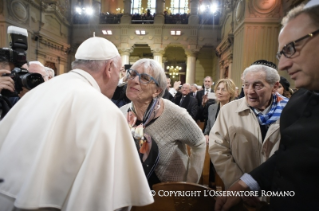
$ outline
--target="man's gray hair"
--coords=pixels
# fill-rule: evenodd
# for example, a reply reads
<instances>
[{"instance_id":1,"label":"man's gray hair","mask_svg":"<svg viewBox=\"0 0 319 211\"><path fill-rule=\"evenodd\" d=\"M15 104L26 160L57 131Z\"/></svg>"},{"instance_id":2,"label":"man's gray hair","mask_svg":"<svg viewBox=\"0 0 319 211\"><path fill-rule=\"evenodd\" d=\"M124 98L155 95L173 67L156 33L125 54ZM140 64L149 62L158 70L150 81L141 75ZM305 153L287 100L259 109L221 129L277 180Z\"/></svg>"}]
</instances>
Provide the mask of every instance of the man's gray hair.
<instances>
[{"instance_id":1,"label":"man's gray hair","mask_svg":"<svg viewBox=\"0 0 319 211\"><path fill-rule=\"evenodd\" d=\"M302 4L298 6L289 11L287 15L282 19L282 25L284 26L290 21L298 16L302 14L305 14L309 16L311 20L313 25L319 27L319 14L318 9L319 11L319 5L307 8L304 4Z\"/></svg>"},{"instance_id":2,"label":"man's gray hair","mask_svg":"<svg viewBox=\"0 0 319 211\"><path fill-rule=\"evenodd\" d=\"M53 69L48 67L44 67L47 72L49 76L51 76L52 79L55 75L55 73Z\"/></svg>"},{"instance_id":3,"label":"man's gray hair","mask_svg":"<svg viewBox=\"0 0 319 211\"><path fill-rule=\"evenodd\" d=\"M262 71L264 72L266 76L265 78L266 82L273 86L277 82L279 82L280 78L280 77L276 69L263 65L252 65L248 67L244 70L244 71L242 75L242 79L243 81L247 73L253 72L257 72Z\"/></svg>"},{"instance_id":4,"label":"man's gray hair","mask_svg":"<svg viewBox=\"0 0 319 211\"><path fill-rule=\"evenodd\" d=\"M141 59L135 62L131 68L135 70L137 67L142 66L144 71L148 69L149 69L151 75L158 83L160 90L161 88L161 92L158 96L158 97L162 97L164 94L167 87L167 83L166 76L165 72L162 67L157 61L152 59L148 59L144 58L145 59Z\"/></svg>"},{"instance_id":5,"label":"man's gray hair","mask_svg":"<svg viewBox=\"0 0 319 211\"><path fill-rule=\"evenodd\" d=\"M107 60L84 60L78 59L72 62L72 69L82 69L82 68L90 70L93 72L99 71L102 67L114 58ZM115 68L117 64L114 62Z\"/></svg>"}]
</instances>

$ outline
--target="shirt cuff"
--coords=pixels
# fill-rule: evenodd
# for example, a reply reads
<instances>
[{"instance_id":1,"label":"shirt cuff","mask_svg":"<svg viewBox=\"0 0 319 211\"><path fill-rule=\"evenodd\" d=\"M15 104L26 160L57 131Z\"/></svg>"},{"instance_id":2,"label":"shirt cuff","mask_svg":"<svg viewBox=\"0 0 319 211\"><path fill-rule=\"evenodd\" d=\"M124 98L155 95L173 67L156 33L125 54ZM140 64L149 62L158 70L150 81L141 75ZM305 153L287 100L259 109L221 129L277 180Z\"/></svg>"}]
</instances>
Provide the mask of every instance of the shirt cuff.
<instances>
[{"instance_id":1,"label":"shirt cuff","mask_svg":"<svg viewBox=\"0 0 319 211\"><path fill-rule=\"evenodd\" d=\"M174 97L177 92L174 88L170 88L169 91L172 95Z\"/></svg>"},{"instance_id":2,"label":"shirt cuff","mask_svg":"<svg viewBox=\"0 0 319 211\"><path fill-rule=\"evenodd\" d=\"M260 189L259 185L255 179L254 181L254 178L249 174L245 173L240 179L241 180L251 189L249 190L255 191L259 191Z\"/></svg>"}]
</instances>

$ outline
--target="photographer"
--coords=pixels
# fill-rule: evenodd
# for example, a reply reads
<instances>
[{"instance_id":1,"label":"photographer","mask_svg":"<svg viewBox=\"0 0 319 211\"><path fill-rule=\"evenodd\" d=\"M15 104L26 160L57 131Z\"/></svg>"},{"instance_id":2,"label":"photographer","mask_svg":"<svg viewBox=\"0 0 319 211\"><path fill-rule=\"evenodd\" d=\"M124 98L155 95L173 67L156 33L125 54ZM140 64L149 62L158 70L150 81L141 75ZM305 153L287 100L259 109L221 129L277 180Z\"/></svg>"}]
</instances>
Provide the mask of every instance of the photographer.
<instances>
[{"instance_id":1,"label":"photographer","mask_svg":"<svg viewBox=\"0 0 319 211\"><path fill-rule=\"evenodd\" d=\"M14 92L14 82L11 77L2 77L3 74L10 74L11 72L11 67L9 66L13 66L12 64L10 65L9 61L4 57L0 56L0 93L4 89L11 90L9 91ZM16 102L16 98L9 98L4 96L0 94L0 121L3 118L13 105L14 102Z\"/></svg>"},{"instance_id":2,"label":"photographer","mask_svg":"<svg viewBox=\"0 0 319 211\"><path fill-rule=\"evenodd\" d=\"M8 26L8 33L11 37L10 48L0 48L0 115L0 120L6 115L11 108L27 91L48 80L48 76L45 70L43 65L39 62L35 62L30 65L30 72L27 70L28 66L26 58L26 51L28 48L27 39L28 33L26 29L13 26ZM23 64L26 68L21 67Z\"/></svg>"}]
</instances>

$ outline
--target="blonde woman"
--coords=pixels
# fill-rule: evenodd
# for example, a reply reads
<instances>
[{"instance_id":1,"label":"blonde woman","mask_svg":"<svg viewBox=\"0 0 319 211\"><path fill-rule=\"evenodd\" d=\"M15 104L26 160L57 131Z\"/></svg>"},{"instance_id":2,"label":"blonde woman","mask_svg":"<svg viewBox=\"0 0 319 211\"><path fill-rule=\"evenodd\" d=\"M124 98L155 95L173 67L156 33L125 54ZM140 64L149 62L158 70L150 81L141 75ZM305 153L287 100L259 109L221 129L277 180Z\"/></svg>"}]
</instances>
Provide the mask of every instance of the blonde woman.
<instances>
[{"instance_id":1,"label":"blonde woman","mask_svg":"<svg viewBox=\"0 0 319 211\"><path fill-rule=\"evenodd\" d=\"M231 101L235 98L236 88L236 86L234 82L230 79L220 79L215 86L214 91L216 95L216 97L217 103L210 105L208 109L208 118L204 133L206 140L207 145L209 142L209 133L214 124L219 112L220 108L224 105Z\"/></svg>"}]
</instances>

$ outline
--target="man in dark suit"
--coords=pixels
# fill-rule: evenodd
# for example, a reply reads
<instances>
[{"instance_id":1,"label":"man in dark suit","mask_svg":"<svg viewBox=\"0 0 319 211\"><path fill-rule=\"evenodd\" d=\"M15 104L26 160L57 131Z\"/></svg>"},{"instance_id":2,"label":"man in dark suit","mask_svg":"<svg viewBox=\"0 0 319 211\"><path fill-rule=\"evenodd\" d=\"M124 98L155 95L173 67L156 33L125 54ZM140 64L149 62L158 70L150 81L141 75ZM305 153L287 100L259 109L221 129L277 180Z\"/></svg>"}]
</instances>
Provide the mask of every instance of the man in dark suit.
<instances>
[{"instance_id":1,"label":"man in dark suit","mask_svg":"<svg viewBox=\"0 0 319 211\"><path fill-rule=\"evenodd\" d=\"M213 84L212 78L210 76L206 76L204 79L204 89L197 92L196 97L198 104L198 112L196 120L201 122L205 122L204 127L205 129L208 113L208 108L210 105L215 103L215 100L213 99L209 99L208 97L208 93L213 92L213 90L211 87Z\"/></svg>"},{"instance_id":2,"label":"man in dark suit","mask_svg":"<svg viewBox=\"0 0 319 211\"><path fill-rule=\"evenodd\" d=\"M190 94L190 84L186 83L182 85L181 92L180 92L176 94L173 102L181 107L185 108L192 117L195 120L198 110L197 100L193 97Z\"/></svg>"},{"instance_id":3,"label":"man in dark suit","mask_svg":"<svg viewBox=\"0 0 319 211\"><path fill-rule=\"evenodd\" d=\"M191 93L190 91L191 97L192 95L195 99L197 94L198 89L197 84L192 84L191 87Z\"/></svg>"},{"instance_id":4,"label":"man in dark suit","mask_svg":"<svg viewBox=\"0 0 319 211\"><path fill-rule=\"evenodd\" d=\"M295 82L295 86L299 89L291 98L282 113L280 125L281 141L279 149L271 158L248 174L244 174L239 181L228 190L237 191L251 190L255 191L260 190L262 195L271 196L270 201L270 210L319 210L319 202L318 198L319 192L319 171L317 171L319 164L319 142L317 134L319 129L319 73L318 75L319 67L318 55L319 47L319 0L312 0L305 7L300 6L291 10L283 20L283 27L279 35L279 52L276 54L279 61L278 69L286 71ZM232 206L240 201L241 197L218 197L215 208L215 210L227 210ZM286 196L273 196L284 192Z\"/></svg>"},{"instance_id":5,"label":"man in dark suit","mask_svg":"<svg viewBox=\"0 0 319 211\"><path fill-rule=\"evenodd\" d=\"M169 90L171 86L171 79L167 76L166 75L167 79L166 77L167 81L167 89L166 87L165 92L162 98L167 99L171 101L172 101L174 97L173 96L169 91Z\"/></svg>"}]
</instances>

